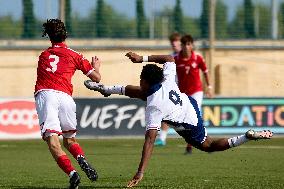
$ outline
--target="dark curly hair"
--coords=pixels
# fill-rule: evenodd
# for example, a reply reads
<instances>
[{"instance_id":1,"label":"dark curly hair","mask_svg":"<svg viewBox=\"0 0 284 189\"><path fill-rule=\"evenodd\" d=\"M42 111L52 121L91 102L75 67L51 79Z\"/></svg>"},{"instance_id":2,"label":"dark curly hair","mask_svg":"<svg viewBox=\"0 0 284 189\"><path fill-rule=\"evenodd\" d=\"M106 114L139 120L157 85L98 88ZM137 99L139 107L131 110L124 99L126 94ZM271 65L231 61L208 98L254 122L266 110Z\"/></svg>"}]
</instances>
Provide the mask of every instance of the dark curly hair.
<instances>
[{"instance_id":1,"label":"dark curly hair","mask_svg":"<svg viewBox=\"0 0 284 189\"><path fill-rule=\"evenodd\" d=\"M48 19L46 23L43 24L43 32L42 37L48 35L51 41L56 42L64 42L67 37L67 32L64 24L61 20L57 19Z\"/></svg>"},{"instance_id":2,"label":"dark curly hair","mask_svg":"<svg viewBox=\"0 0 284 189\"><path fill-rule=\"evenodd\" d=\"M163 74L163 69L154 64L146 64L143 68L140 76L140 80L141 79L147 80L145 81L151 86L162 82L164 77Z\"/></svg>"},{"instance_id":3,"label":"dark curly hair","mask_svg":"<svg viewBox=\"0 0 284 189\"><path fill-rule=\"evenodd\" d=\"M192 43L194 42L193 37L191 35L187 34L187 35L182 36L181 41L182 44L185 44L189 42Z\"/></svg>"}]
</instances>

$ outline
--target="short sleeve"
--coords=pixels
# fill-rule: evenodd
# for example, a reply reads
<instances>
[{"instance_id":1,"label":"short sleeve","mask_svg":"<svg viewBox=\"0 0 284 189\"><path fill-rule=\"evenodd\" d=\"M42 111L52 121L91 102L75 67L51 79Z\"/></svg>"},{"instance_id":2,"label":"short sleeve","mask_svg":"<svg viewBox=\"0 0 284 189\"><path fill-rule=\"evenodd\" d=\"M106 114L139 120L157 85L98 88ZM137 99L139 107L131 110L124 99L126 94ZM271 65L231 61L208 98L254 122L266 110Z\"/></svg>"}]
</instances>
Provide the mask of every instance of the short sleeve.
<instances>
[{"instance_id":1,"label":"short sleeve","mask_svg":"<svg viewBox=\"0 0 284 189\"><path fill-rule=\"evenodd\" d=\"M173 62L166 62L163 67L163 72L165 80L170 80L175 81L176 79L176 64Z\"/></svg>"},{"instance_id":2,"label":"short sleeve","mask_svg":"<svg viewBox=\"0 0 284 189\"><path fill-rule=\"evenodd\" d=\"M203 72L208 72L208 70L204 59L201 55L197 55L197 59L199 67Z\"/></svg>"},{"instance_id":3,"label":"short sleeve","mask_svg":"<svg viewBox=\"0 0 284 189\"><path fill-rule=\"evenodd\" d=\"M84 73L87 77L93 70L94 72L94 69L90 63L83 55L79 55L77 61L77 68L83 72L83 75Z\"/></svg>"},{"instance_id":4,"label":"short sleeve","mask_svg":"<svg viewBox=\"0 0 284 189\"><path fill-rule=\"evenodd\" d=\"M163 117L162 112L155 106L147 106L146 109L145 113L146 125L146 130L158 130L159 132L161 125L161 124Z\"/></svg>"}]
</instances>

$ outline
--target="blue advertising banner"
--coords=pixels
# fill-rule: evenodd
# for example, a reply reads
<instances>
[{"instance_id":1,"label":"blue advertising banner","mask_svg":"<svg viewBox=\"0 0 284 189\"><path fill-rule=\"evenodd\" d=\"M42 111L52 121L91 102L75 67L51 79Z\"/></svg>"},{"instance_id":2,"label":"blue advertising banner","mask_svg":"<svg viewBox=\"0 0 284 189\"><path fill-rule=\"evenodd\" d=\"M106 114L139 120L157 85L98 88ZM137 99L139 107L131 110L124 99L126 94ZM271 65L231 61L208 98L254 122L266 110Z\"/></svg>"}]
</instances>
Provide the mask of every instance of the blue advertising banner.
<instances>
[{"instance_id":1,"label":"blue advertising banner","mask_svg":"<svg viewBox=\"0 0 284 189\"><path fill-rule=\"evenodd\" d=\"M213 99L204 99L202 110L202 114L204 119L204 124L209 134L230 134L243 133L250 129L269 129L276 133L284 134L284 98L217 98ZM116 136L139 135L144 135L145 131L145 107L146 103L138 99L118 98L100 98L92 99L88 98L84 99L78 98L75 101L77 105L78 136ZM170 130L170 134L175 134L174 130Z\"/></svg>"}]
</instances>

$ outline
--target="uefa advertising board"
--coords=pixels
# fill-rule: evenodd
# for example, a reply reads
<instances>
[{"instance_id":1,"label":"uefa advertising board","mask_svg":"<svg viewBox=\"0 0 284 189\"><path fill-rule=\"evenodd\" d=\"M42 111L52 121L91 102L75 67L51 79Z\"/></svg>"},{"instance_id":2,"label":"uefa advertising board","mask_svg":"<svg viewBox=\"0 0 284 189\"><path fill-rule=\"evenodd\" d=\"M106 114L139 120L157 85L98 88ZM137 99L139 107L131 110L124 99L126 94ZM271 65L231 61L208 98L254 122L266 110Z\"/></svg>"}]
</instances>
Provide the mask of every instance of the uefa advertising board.
<instances>
[{"instance_id":1,"label":"uefa advertising board","mask_svg":"<svg viewBox=\"0 0 284 189\"><path fill-rule=\"evenodd\" d=\"M270 129L275 133L284 134L284 98L216 98L212 99L204 99L202 110L204 120L204 124L207 128L209 134L231 134L242 133L249 129ZM120 98L74 98L77 105L77 113L78 131L77 136L81 137L116 136L142 136L145 132L145 102L136 99ZM38 120L33 99L0 99L0 139L16 139L41 138L38 124ZM170 132L174 133L172 129Z\"/></svg>"},{"instance_id":2,"label":"uefa advertising board","mask_svg":"<svg viewBox=\"0 0 284 189\"><path fill-rule=\"evenodd\" d=\"M229 134L242 133L250 129L269 129L276 133L284 134L284 98L216 98L214 99L205 99L202 108L202 112L204 120L204 124L207 128L209 134ZM77 107L77 115L80 135L106 136L113 135L142 135L145 131L145 102L134 99L107 99L76 99Z\"/></svg>"}]
</instances>

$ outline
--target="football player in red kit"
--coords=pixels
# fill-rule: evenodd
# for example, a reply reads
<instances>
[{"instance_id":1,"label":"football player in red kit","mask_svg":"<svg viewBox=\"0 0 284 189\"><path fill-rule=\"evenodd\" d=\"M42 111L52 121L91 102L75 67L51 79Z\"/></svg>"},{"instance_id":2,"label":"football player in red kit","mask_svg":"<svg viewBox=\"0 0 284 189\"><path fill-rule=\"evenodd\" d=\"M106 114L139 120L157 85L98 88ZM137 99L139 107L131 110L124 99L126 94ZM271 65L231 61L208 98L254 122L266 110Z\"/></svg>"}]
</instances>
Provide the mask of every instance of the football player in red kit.
<instances>
[{"instance_id":1,"label":"football player in red kit","mask_svg":"<svg viewBox=\"0 0 284 189\"><path fill-rule=\"evenodd\" d=\"M213 97L212 92L212 86L210 85L210 81L207 67L204 60L202 56L194 51L193 50L193 39L191 35L184 35L181 39L181 47L182 49L178 55L174 57L175 59L177 70L177 74L178 86L181 92L184 93L193 98L197 101L198 107L201 111L202 102L203 98L203 89L201 80L200 75L200 70L203 72L207 88L206 93L207 97L211 98ZM192 147L189 143L186 148L186 153L191 153Z\"/></svg>"},{"instance_id":2,"label":"football player in red kit","mask_svg":"<svg viewBox=\"0 0 284 189\"><path fill-rule=\"evenodd\" d=\"M179 33L175 32L169 36L169 41L173 51L171 55L174 57L178 56L181 50L181 37L182 37ZM165 146L166 144L166 140L168 132L169 126L164 122L162 122L161 129L159 133L159 135L156 140L154 145L157 146ZM185 154L191 154L192 152L192 146L189 144L188 143L186 149ZM178 72L177 74L179 74Z\"/></svg>"},{"instance_id":3,"label":"football player in red kit","mask_svg":"<svg viewBox=\"0 0 284 189\"><path fill-rule=\"evenodd\" d=\"M192 96L198 103L199 107L201 106L203 97L203 91L202 84L199 72L200 70L202 71L204 75L207 88L206 93L207 97L212 97L212 87L210 84L209 76L208 74L208 70L204 60L202 56L194 51L193 50L193 38L189 35L184 35L181 39L181 43L182 49L180 53L176 56L175 57L174 56L177 67L177 69L178 85L181 91L189 96Z\"/></svg>"},{"instance_id":4,"label":"football player in red kit","mask_svg":"<svg viewBox=\"0 0 284 189\"><path fill-rule=\"evenodd\" d=\"M50 152L60 168L70 177L69 181L70 185L69 188L77 188L80 182L80 177L74 168L69 158L62 149L59 139L59 135L63 135L63 146L71 153L87 176L92 181L97 180L98 176L96 171L87 161L85 157L84 152L75 138L76 132L76 126L77 122L76 117L76 105L72 97L73 87L71 83L71 80L76 70L80 70L93 81L99 82L101 78L99 71L100 65L100 61L94 56L91 63L81 54L67 47L65 40L67 37L67 33L63 22L58 19L51 19L43 24L43 37L47 35L51 42L51 47L43 51L39 57L37 71L37 79L35 87L35 96L36 108L38 115L42 138L46 141Z\"/></svg>"},{"instance_id":5,"label":"football player in red kit","mask_svg":"<svg viewBox=\"0 0 284 189\"><path fill-rule=\"evenodd\" d=\"M212 87L210 84L208 72L205 62L202 56L193 51L193 38L189 35L185 35L180 38L175 34L170 37L171 45L178 42L172 42L174 39L175 41L180 40L181 44L181 51L175 54L174 56L177 67L177 76L178 86L181 92L186 94L190 96L196 100L200 110L201 108L203 96L203 91L201 79L199 74L200 70L204 73L205 80L207 85L207 91L206 93L208 97L212 98L212 93L211 91ZM167 134L167 130L168 126L166 124L162 124L162 125L159 137L155 142L155 145L165 145L165 142ZM192 154L192 147L189 143L186 148L186 154Z\"/></svg>"}]
</instances>

